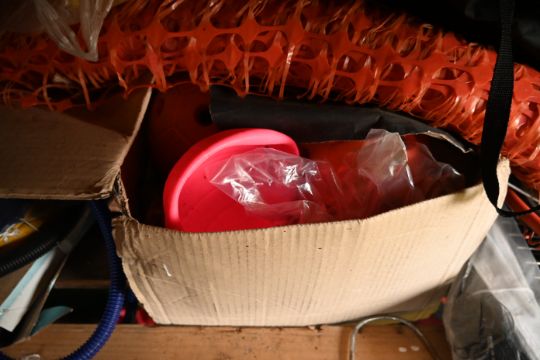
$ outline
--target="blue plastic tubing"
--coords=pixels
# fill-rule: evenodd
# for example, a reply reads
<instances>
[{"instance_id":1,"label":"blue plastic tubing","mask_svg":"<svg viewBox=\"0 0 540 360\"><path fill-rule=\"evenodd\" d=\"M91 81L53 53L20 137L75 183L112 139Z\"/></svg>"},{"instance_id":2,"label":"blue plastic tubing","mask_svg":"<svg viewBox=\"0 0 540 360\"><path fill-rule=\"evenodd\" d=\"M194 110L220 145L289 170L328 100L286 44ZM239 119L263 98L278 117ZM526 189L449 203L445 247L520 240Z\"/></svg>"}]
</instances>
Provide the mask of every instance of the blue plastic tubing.
<instances>
[{"instance_id":1,"label":"blue plastic tubing","mask_svg":"<svg viewBox=\"0 0 540 360\"><path fill-rule=\"evenodd\" d=\"M110 337L114 330L124 304L126 289L126 283L124 275L122 271L121 262L117 256L114 241L112 235L111 217L107 205L106 200L91 201L91 207L96 218L97 223L105 241L107 259L109 267L110 279L110 284L107 303L103 314L99 324L90 337L86 342L71 354L65 357L66 360L83 360L92 359L103 347ZM0 352L0 360L12 360L11 358Z\"/></svg>"}]
</instances>

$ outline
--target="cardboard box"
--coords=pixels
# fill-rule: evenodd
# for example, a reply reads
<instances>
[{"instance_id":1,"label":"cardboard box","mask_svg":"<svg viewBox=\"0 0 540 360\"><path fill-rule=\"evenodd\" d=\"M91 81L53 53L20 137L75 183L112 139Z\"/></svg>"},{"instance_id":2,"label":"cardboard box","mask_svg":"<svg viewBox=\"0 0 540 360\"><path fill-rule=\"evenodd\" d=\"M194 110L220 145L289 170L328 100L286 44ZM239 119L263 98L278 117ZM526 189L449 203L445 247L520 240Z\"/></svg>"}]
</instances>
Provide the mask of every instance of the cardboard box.
<instances>
[{"instance_id":1,"label":"cardboard box","mask_svg":"<svg viewBox=\"0 0 540 360\"><path fill-rule=\"evenodd\" d=\"M0 182L0 197L54 199L79 199L114 198L122 215L114 220L114 235L127 278L136 295L156 322L163 324L227 325L242 326L291 326L341 322L372 314L419 311L438 301L445 288L479 244L497 216L479 184L460 192L399 209L367 219L219 233L185 233L142 224L130 215L129 204L120 179L120 168L139 128L149 100L149 91L134 92L127 101L115 97L92 113L82 109L60 114L40 109L18 110L0 107L0 156L3 172ZM505 189L510 170L507 161L501 161L500 169L501 189Z\"/></svg>"}]
</instances>

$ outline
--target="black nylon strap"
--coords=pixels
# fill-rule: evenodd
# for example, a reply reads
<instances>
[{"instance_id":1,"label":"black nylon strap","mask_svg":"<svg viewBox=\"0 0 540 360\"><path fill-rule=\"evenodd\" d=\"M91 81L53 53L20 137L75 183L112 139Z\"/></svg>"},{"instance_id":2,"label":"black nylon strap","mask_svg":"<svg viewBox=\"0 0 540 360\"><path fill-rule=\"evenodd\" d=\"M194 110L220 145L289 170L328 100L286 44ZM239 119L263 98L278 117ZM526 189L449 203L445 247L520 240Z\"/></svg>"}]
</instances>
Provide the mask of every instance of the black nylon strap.
<instances>
[{"instance_id":1,"label":"black nylon strap","mask_svg":"<svg viewBox=\"0 0 540 360\"><path fill-rule=\"evenodd\" d=\"M513 212L499 208L497 202L500 190L497 175L497 165L508 127L514 83L514 78L512 48L512 27L514 11L514 0L499 0L501 34L498 54L493 74L488 100L486 106L481 145L482 165L482 176L485 190L488 198L501 216L509 217L525 215L540 210L540 205L523 212Z\"/></svg>"}]
</instances>

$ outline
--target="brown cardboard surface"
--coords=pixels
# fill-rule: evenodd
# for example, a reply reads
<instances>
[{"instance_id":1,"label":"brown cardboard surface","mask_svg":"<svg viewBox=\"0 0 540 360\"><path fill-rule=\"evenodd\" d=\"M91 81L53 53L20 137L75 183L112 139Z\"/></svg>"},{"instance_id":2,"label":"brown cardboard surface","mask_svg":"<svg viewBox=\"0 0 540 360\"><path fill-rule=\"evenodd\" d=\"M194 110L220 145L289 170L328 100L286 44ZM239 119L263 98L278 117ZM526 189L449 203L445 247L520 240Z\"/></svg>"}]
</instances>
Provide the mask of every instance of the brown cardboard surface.
<instances>
[{"instance_id":1,"label":"brown cardboard surface","mask_svg":"<svg viewBox=\"0 0 540 360\"><path fill-rule=\"evenodd\" d=\"M2 164L2 175L0 179L0 198L80 199L103 198L108 196L120 171L120 167L143 118L150 96L150 90L135 91L126 101L114 96L105 104L92 113L83 108L66 113L58 113L36 108L21 110L0 105L0 164Z\"/></svg>"},{"instance_id":2,"label":"brown cardboard surface","mask_svg":"<svg viewBox=\"0 0 540 360\"><path fill-rule=\"evenodd\" d=\"M399 209L363 220L289 226L264 229L217 233L186 233L144 225L128 217L118 218L114 224L114 234L129 282L138 298L156 322L163 324L227 325L240 326L296 326L342 322L373 314L421 310L438 299L444 286L453 278L480 243L498 215L485 196L482 186L478 185L460 192ZM510 172L507 161L500 165L501 179L507 179Z\"/></svg>"}]
</instances>

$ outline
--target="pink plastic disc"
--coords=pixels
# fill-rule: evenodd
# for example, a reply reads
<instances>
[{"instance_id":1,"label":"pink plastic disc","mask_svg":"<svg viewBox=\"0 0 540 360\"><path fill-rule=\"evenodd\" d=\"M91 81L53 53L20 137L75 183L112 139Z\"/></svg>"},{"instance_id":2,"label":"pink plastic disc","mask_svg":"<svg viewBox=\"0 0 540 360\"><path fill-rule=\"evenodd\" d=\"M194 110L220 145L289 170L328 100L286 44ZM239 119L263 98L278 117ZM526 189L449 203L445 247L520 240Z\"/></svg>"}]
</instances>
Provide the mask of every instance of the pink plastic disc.
<instances>
[{"instance_id":1,"label":"pink plastic disc","mask_svg":"<svg viewBox=\"0 0 540 360\"><path fill-rule=\"evenodd\" d=\"M204 139L193 146L181 157L170 173L166 183L163 197L166 227L178 230L192 232L210 232L245 229L262 228L287 224L287 219L274 219L270 220L251 215L244 210L243 206L212 185L206 175L208 166L218 167L226 162L230 157L256 148L267 147L298 155L299 151L295 142L288 136L276 131L265 129L241 129L221 132Z\"/></svg>"}]
</instances>

